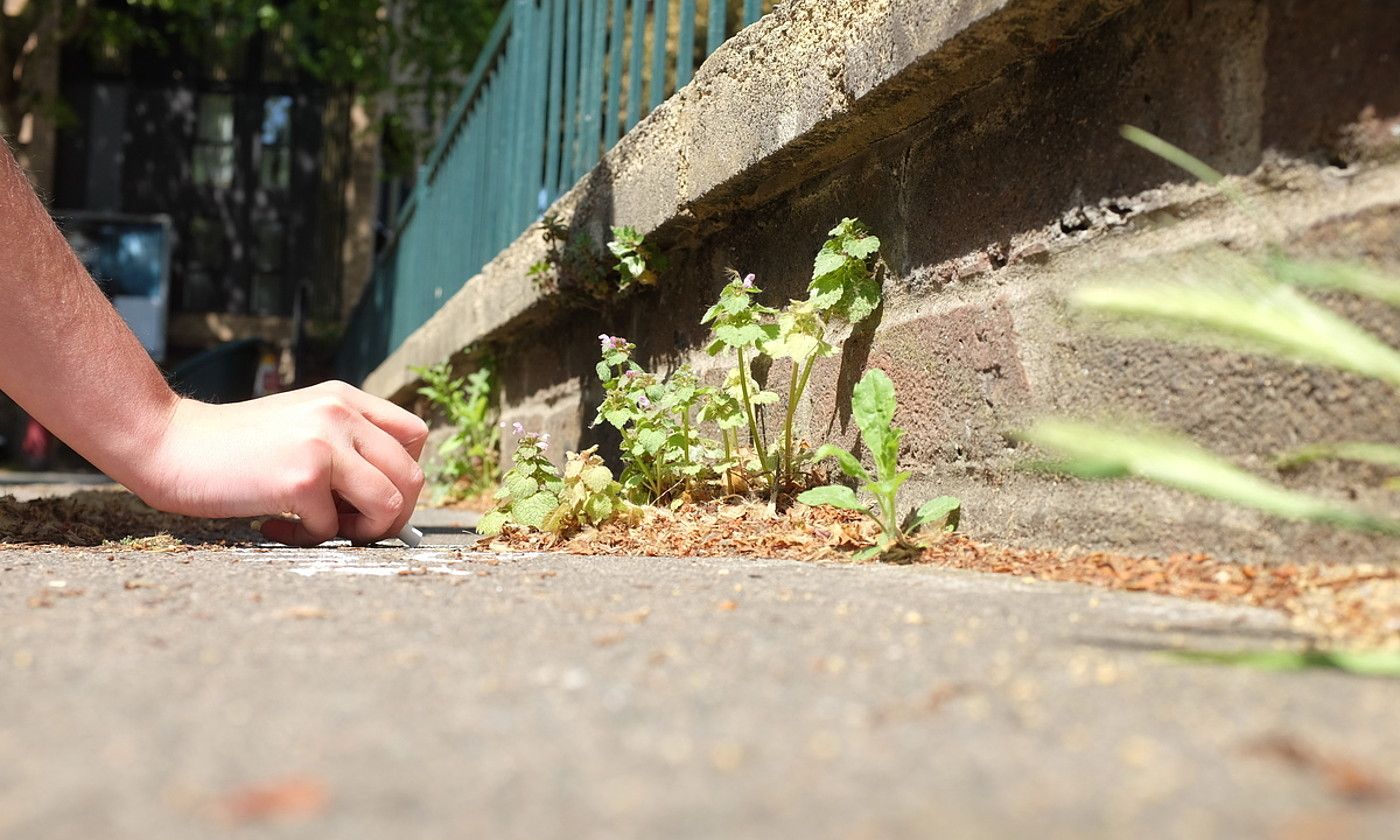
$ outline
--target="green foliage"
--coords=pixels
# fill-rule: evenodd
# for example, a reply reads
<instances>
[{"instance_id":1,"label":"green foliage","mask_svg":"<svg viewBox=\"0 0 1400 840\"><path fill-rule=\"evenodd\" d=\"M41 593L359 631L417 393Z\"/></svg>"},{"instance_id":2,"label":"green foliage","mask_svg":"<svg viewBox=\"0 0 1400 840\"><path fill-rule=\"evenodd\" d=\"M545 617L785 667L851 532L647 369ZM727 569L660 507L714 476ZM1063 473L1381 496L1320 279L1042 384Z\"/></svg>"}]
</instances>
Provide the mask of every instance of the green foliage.
<instances>
[{"instance_id":1,"label":"green foliage","mask_svg":"<svg viewBox=\"0 0 1400 840\"><path fill-rule=\"evenodd\" d=\"M232 72L255 39L262 55L281 57L286 64L332 88L370 96L389 90L398 106L422 112L425 125L436 126L458 94L463 70L473 65L505 0L396 0L389 15L384 0L126 0L117 4L89 0L32 0L18 4L17 14L0 13L0 66L0 74L22 82L12 90L0 84L0 115L15 120L40 101L22 77L24 51L19 49L38 27L40 14L58 10L57 45L84 45L103 66L121 66L136 52L181 52L207 64L211 75ZM431 137L414 133L412 142L421 146Z\"/></svg>"},{"instance_id":2,"label":"green foliage","mask_svg":"<svg viewBox=\"0 0 1400 840\"><path fill-rule=\"evenodd\" d=\"M541 219L541 228L548 250L546 257L532 266L528 273L542 293L557 297L568 306L599 309L635 287L654 285L666 262L640 233L630 227L614 227L607 249L617 261L614 265L584 230L572 231L552 213Z\"/></svg>"},{"instance_id":3,"label":"green foliage","mask_svg":"<svg viewBox=\"0 0 1400 840\"><path fill-rule=\"evenodd\" d=\"M1373 651L1176 651L1167 653L1172 658L1191 663L1238 666L1270 671L1297 671L1313 669L1334 669L1361 676L1400 677L1400 651L1373 650Z\"/></svg>"},{"instance_id":4,"label":"green foliage","mask_svg":"<svg viewBox=\"0 0 1400 840\"><path fill-rule=\"evenodd\" d=\"M436 478L449 499L466 498L494 486L499 466L497 455L499 432L494 422L491 400L493 372L488 364L464 378L453 378L450 364L443 363L435 366L414 368L425 384L417 392L431 401L454 428L453 434L439 446L438 453L441 462Z\"/></svg>"},{"instance_id":5,"label":"green foliage","mask_svg":"<svg viewBox=\"0 0 1400 840\"><path fill-rule=\"evenodd\" d=\"M664 270L665 261L656 251L633 227L612 227L613 238L608 244L608 250L619 260L613 268L619 278L617 287L619 291L625 291L634 284L648 286L656 284L659 271Z\"/></svg>"},{"instance_id":6,"label":"green foliage","mask_svg":"<svg viewBox=\"0 0 1400 840\"><path fill-rule=\"evenodd\" d=\"M811 303L816 310L840 317L853 325L862 321L877 309L881 298L880 285L872 273L872 263L880 250L880 240L872 235L859 220L847 218L828 233L830 237L817 256L809 289Z\"/></svg>"},{"instance_id":7,"label":"green foliage","mask_svg":"<svg viewBox=\"0 0 1400 840\"><path fill-rule=\"evenodd\" d=\"M893 383L883 371L869 370L854 389L852 411L864 443L875 465L875 475L871 475L853 454L833 444L822 445L814 454L815 461L834 457L843 473L860 483L877 500L874 507L862 503L851 488L839 485L814 488L799 495L797 500L810 505L827 505L863 513L871 517L879 524L881 531L877 544L858 553L858 559L880 556L895 560L906 558L919 550L910 536L926 526L939 525L949 531L956 529L960 514L960 501L948 496L936 498L909 512L901 522L897 514L897 493L911 475L898 469L898 457L903 430L893 425L897 402Z\"/></svg>"},{"instance_id":8,"label":"green foliage","mask_svg":"<svg viewBox=\"0 0 1400 840\"><path fill-rule=\"evenodd\" d=\"M701 320L711 327L710 355L728 352L735 354L739 397L762 471L769 475L774 489L797 482L800 454L795 449L793 426L816 360L832 355L836 348L825 339L830 321L839 318L855 326L870 316L879 306L882 294L875 273L880 243L858 220L847 218L834 228L816 257L806 300L794 300L780 310L758 304L753 274L742 278L734 271L716 303ZM778 396L752 388L752 363L761 355L789 362L788 391L782 418L782 441L772 452L761 430L759 405L778 401Z\"/></svg>"},{"instance_id":9,"label":"green foliage","mask_svg":"<svg viewBox=\"0 0 1400 840\"><path fill-rule=\"evenodd\" d=\"M495 495L498 507L481 518L475 530L484 537L498 535L507 524L537 529L542 528L546 520L560 507L564 484L555 468L545 455L549 441L549 435L534 433L524 434L520 424L514 426L520 436L515 450L512 468L505 474Z\"/></svg>"},{"instance_id":10,"label":"green foliage","mask_svg":"<svg viewBox=\"0 0 1400 840\"><path fill-rule=\"evenodd\" d=\"M609 424L622 434L621 454L624 467L620 481L624 493L632 500L654 502L665 500L679 501L685 491L714 475L714 465L720 456L717 443L700 435L694 421L698 409L709 401L713 390L701 385L691 370L682 366L666 381L644 370L631 358L636 346L619 337L600 335L602 359L596 368L606 394L592 425Z\"/></svg>"},{"instance_id":11,"label":"green foliage","mask_svg":"<svg viewBox=\"0 0 1400 840\"><path fill-rule=\"evenodd\" d=\"M559 506L543 521L541 529L553 533L565 533L584 526L598 526L620 515L629 514L632 509L621 497L621 487L596 452L596 446L579 453L568 453L563 479L563 488Z\"/></svg>"},{"instance_id":12,"label":"green foliage","mask_svg":"<svg viewBox=\"0 0 1400 840\"><path fill-rule=\"evenodd\" d=\"M1299 287L1343 291L1400 306L1400 281L1360 265L1294 260L1273 249L1263 258L1249 258L1217 248L1135 267L1135 282L1098 283L1079 289L1070 300L1079 310L1112 320L1114 326L1130 334L1198 343L1336 369L1400 387L1400 351L1354 323L1300 294ZM1155 432L1134 432L1048 419L1020 436L1061 458L1044 466L1082 477L1103 478L1135 477L1263 511L1277 517L1390 534L1400 533L1400 520L1359 511L1355 507L1284 488L1237 468L1187 440ZM1279 468L1293 468L1318 459L1333 458L1400 468L1400 447L1382 443L1345 441L1310 444L1278 456ZM1221 174L1182 150L1130 126L1123 135L1209 183L1217 185L1248 210L1247 199L1223 183Z\"/></svg>"}]
</instances>

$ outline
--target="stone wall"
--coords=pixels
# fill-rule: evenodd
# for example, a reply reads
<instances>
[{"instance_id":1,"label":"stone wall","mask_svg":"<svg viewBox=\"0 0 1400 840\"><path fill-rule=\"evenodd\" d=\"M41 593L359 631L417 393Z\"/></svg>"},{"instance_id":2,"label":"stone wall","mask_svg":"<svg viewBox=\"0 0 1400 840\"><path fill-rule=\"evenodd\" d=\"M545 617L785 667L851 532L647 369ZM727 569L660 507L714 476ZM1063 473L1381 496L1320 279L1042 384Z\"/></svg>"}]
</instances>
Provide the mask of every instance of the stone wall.
<instances>
[{"instance_id":1,"label":"stone wall","mask_svg":"<svg viewBox=\"0 0 1400 840\"><path fill-rule=\"evenodd\" d=\"M890 270L874 336L853 339L816 371L801 417L811 437L852 441L846 407L852 386L868 366L889 371L899 390L913 495L951 492L965 499L967 531L1025 542L1163 551L1197 549L1276 560L1378 547L1359 537L1293 525L1137 483L1092 484L1049 478L1020 469L1031 454L1006 434L1039 414L1126 415L1182 430L1246 465L1264 469L1269 453L1313 439L1400 439L1394 394L1342 375L1242 356L1095 335L1066 319L1060 300L1071 285L1142 259L1216 242L1248 250L1266 241L1258 221L1117 136L1119 124L1138 124L1223 168L1263 208L1266 225L1299 253L1365 258L1400 272L1400 17L1388 3L1220 0L847 3L795 0L738 36L707 62L691 85L637 128L557 208L601 242L608 224L637 224L665 249L671 265L660 287L605 314L560 311L534 294L524 270L543 251L536 232L522 236L366 382L371 390L405 399L412 385L405 368L489 343L501 360L505 417L548 430L567 445L597 442L587 426L601 393L592 375L600 331L636 340L645 365L665 370L684 361L717 374L703 352L699 316L718 293L726 265L756 273L774 305L801 294L825 232L844 215L860 216L883 239ZM1317 469L1289 479L1337 494L1373 497L1377 477L1362 470ZM1330 302L1400 344L1400 315L1339 298Z\"/></svg>"}]
</instances>

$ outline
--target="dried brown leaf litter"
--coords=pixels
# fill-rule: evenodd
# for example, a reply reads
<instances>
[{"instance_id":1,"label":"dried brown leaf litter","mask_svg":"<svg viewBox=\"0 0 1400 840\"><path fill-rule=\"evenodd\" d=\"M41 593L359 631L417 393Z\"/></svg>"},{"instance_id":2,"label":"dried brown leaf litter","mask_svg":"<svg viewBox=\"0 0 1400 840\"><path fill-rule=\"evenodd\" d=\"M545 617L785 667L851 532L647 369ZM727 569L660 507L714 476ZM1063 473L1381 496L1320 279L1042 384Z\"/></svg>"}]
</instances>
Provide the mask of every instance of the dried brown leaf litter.
<instances>
[{"instance_id":1,"label":"dried brown leaf litter","mask_svg":"<svg viewBox=\"0 0 1400 840\"><path fill-rule=\"evenodd\" d=\"M0 544L45 544L153 551L172 551L199 544L249 543L257 538L246 520L209 520L169 515L154 510L129 493L102 491L83 491L64 497L21 502L9 496L0 497Z\"/></svg>"},{"instance_id":2,"label":"dried brown leaf litter","mask_svg":"<svg viewBox=\"0 0 1400 840\"><path fill-rule=\"evenodd\" d=\"M1295 629L1334 645L1400 648L1400 569L1362 563L1258 565L1222 562L1203 554L1176 554L1163 558L1125 556L1104 552L1082 553L988 545L957 534L934 540L917 562L948 568L1004 574L1279 610L1289 617ZM858 514L825 507L813 508L797 504L779 513L768 505L707 503L688 506L678 511L648 508L638 526L613 523L564 537L511 529L494 541L477 543L477 549L559 551L588 555L700 556L750 556L781 559L842 561L854 550L873 543L875 524Z\"/></svg>"}]
</instances>

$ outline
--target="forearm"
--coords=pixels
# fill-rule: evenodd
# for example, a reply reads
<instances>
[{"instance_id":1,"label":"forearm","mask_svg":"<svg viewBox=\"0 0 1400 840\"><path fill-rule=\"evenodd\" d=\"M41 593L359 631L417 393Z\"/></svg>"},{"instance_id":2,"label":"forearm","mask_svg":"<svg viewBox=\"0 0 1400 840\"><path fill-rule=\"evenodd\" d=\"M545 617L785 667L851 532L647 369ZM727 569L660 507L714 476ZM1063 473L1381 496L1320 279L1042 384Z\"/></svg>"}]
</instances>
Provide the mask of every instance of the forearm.
<instances>
[{"instance_id":1,"label":"forearm","mask_svg":"<svg viewBox=\"0 0 1400 840\"><path fill-rule=\"evenodd\" d=\"M143 493L141 465L155 448L178 402L150 357L91 279L33 192L6 145L0 141L0 390L110 477Z\"/></svg>"}]
</instances>

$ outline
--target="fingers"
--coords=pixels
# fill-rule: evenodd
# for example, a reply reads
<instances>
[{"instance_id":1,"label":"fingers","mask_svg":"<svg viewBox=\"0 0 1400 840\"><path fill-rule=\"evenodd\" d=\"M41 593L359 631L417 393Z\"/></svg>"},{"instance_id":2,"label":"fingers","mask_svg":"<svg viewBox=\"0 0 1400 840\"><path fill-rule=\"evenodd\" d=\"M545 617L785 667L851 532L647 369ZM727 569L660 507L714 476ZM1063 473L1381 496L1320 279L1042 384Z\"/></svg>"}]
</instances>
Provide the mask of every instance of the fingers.
<instances>
[{"instance_id":1,"label":"fingers","mask_svg":"<svg viewBox=\"0 0 1400 840\"><path fill-rule=\"evenodd\" d=\"M425 422L414 414L392 403L373 396L343 382L326 383L325 387L368 420L396 440L415 462L420 456L428 435L428 428Z\"/></svg>"},{"instance_id":2,"label":"fingers","mask_svg":"<svg viewBox=\"0 0 1400 840\"><path fill-rule=\"evenodd\" d=\"M381 469L356 453L348 453L338 460L335 469L334 485L337 492L355 511L339 513L337 528L340 534L355 543L368 544L398 531L395 523L406 506L401 492ZM395 443L390 443L402 453L402 449Z\"/></svg>"},{"instance_id":3,"label":"fingers","mask_svg":"<svg viewBox=\"0 0 1400 840\"><path fill-rule=\"evenodd\" d=\"M298 516L300 521L275 519L266 521L259 529L266 538L284 544L301 547L313 547L335 537L340 529L341 521L331 494L329 469L312 469L305 480L296 483L286 508Z\"/></svg>"},{"instance_id":4,"label":"fingers","mask_svg":"<svg viewBox=\"0 0 1400 840\"><path fill-rule=\"evenodd\" d=\"M395 510L382 531L374 535L373 540L396 535L410 518L424 482L423 473L416 460L389 434L370 422L364 422L354 431L355 450L370 465L385 477L397 489L400 500L399 509ZM363 514L364 510L351 494L341 491ZM343 489L337 483L336 490Z\"/></svg>"}]
</instances>

